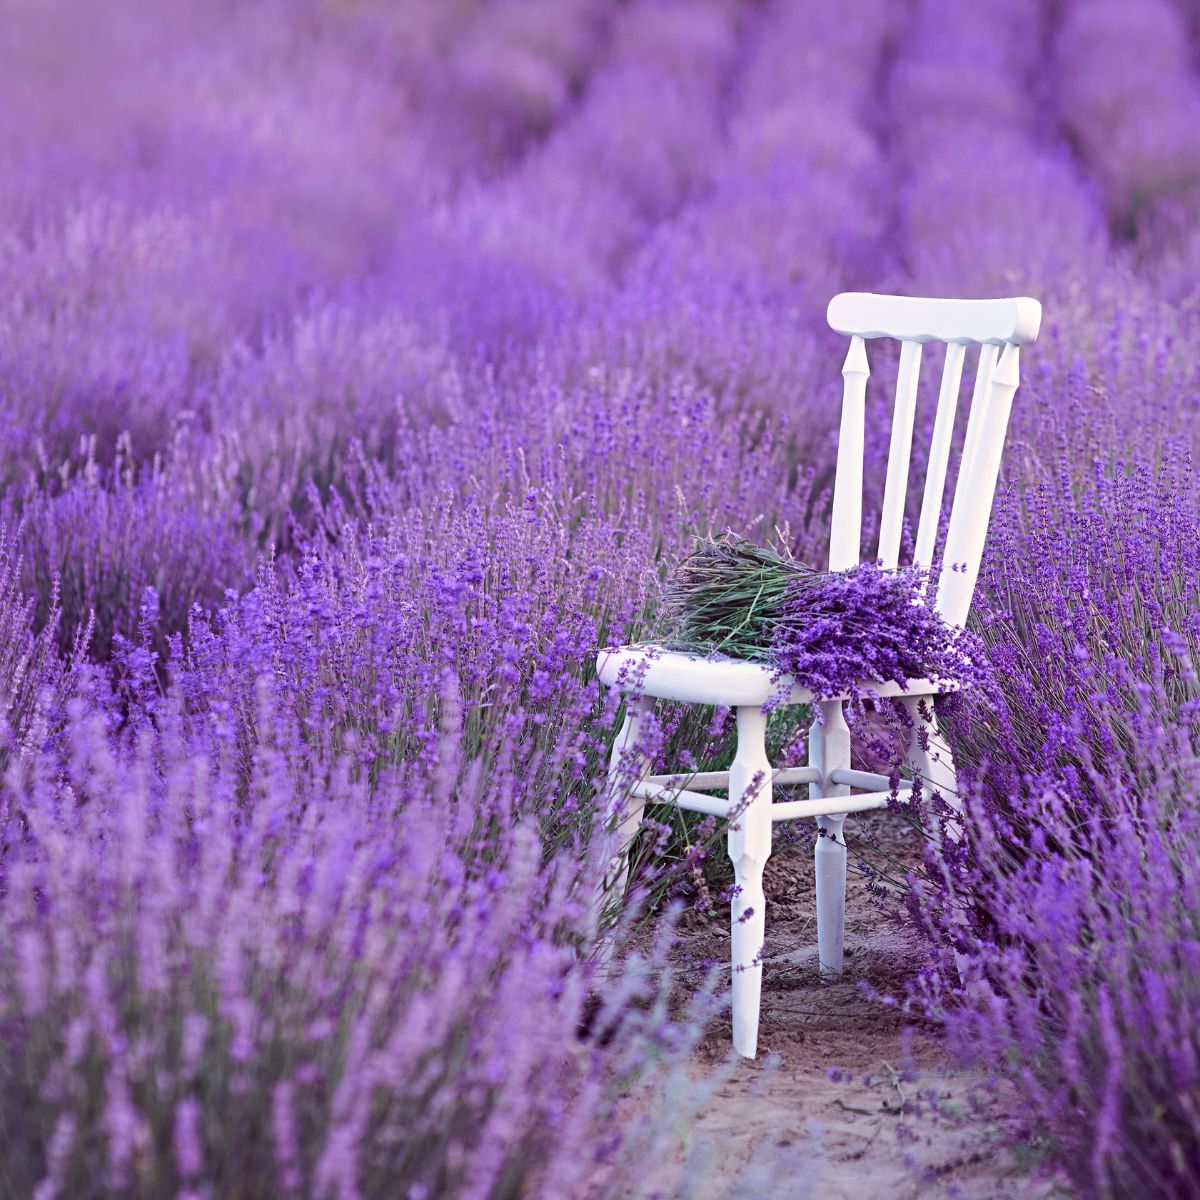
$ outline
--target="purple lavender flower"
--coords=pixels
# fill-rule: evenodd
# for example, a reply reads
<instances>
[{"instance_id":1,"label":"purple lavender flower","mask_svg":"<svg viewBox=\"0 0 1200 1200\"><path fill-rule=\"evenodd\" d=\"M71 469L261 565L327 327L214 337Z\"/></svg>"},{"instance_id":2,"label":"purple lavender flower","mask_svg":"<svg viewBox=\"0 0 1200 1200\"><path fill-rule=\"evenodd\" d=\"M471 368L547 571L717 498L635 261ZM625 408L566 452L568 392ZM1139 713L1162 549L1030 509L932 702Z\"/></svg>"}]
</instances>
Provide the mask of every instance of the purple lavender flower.
<instances>
[{"instance_id":1,"label":"purple lavender flower","mask_svg":"<svg viewBox=\"0 0 1200 1200\"><path fill-rule=\"evenodd\" d=\"M770 629L770 659L779 674L792 676L819 698L848 694L860 699L869 694L871 683L895 682L903 686L916 679L928 678L958 685L977 681L981 676L977 643L966 632L949 627L932 603L929 574L910 568L891 572L868 563L850 570L793 581Z\"/></svg>"}]
</instances>

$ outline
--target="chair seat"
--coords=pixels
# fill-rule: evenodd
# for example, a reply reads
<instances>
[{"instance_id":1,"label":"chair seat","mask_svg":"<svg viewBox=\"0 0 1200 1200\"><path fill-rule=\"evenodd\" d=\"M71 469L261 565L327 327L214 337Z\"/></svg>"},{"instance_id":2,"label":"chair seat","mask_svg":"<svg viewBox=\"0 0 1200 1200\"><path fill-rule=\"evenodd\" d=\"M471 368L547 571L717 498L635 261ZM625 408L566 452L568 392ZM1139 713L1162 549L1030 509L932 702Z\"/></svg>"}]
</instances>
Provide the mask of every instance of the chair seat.
<instances>
[{"instance_id":1,"label":"chair seat","mask_svg":"<svg viewBox=\"0 0 1200 1200\"><path fill-rule=\"evenodd\" d=\"M801 704L814 700L812 691L787 677L777 678L768 665L717 655L708 657L669 650L659 645L647 644L600 650L597 661L598 678L606 685L652 698L731 707L763 705L767 700L782 697L782 703ZM864 684L861 691L883 698L936 695L952 689L949 685L924 679L907 681L907 687L893 682ZM848 695L826 699L848 699Z\"/></svg>"}]
</instances>

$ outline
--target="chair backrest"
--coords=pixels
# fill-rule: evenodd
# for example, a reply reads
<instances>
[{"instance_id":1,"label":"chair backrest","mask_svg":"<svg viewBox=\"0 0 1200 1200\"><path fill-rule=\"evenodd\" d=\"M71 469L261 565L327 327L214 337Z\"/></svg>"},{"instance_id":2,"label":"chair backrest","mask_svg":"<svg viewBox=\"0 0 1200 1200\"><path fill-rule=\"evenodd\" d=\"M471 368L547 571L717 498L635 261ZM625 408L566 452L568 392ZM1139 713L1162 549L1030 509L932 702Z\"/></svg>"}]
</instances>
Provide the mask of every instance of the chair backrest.
<instances>
[{"instance_id":1,"label":"chair backrest","mask_svg":"<svg viewBox=\"0 0 1200 1200\"><path fill-rule=\"evenodd\" d=\"M937 537L956 412L967 347L979 346L970 411L943 555L937 607L948 622L960 626L966 621L978 573L992 507L1012 399L1019 382L1019 346L1036 341L1041 319L1040 302L1027 297L987 300L925 299L847 292L833 297L826 315L831 328L852 338L843 369L844 385L830 545L829 570L844 570L858 563L861 554L865 394L869 368L864 341L884 337L900 340L901 345L877 555L884 567L897 567L909 477L917 392L923 343L936 340L947 346L933 428L913 562L929 569Z\"/></svg>"}]
</instances>

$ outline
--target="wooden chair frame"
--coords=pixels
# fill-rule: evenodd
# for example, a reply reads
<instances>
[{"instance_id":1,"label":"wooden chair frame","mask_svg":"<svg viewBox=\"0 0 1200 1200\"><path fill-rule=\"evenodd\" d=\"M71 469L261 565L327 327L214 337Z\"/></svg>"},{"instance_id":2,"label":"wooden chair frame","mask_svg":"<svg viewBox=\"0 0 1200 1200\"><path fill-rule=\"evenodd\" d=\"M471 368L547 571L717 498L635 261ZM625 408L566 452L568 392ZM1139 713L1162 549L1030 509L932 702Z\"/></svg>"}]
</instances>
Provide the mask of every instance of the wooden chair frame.
<instances>
[{"instance_id":1,"label":"wooden chair frame","mask_svg":"<svg viewBox=\"0 0 1200 1200\"><path fill-rule=\"evenodd\" d=\"M738 1053L753 1059L757 1050L765 926L764 869L771 852L774 822L814 817L820 830L815 849L818 955L822 973L841 974L844 958L846 851L843 828L847 815L886 806L893 793L886 776L851 769L851 744L842 697L823 700L809 734L807 765L774 770L767 758L765 703L780 692L767 667L744 661L702 658L648 645L602 651L598 658L599 679L627 694L626 717L614 743L609 771L614 851L605 889L624 890L630 846L648 800L729 819L727 841L737 883L731 905L733 1043ZM899 562L923 344L934 340L947 346L931 440L913 561L929 568L937 539L966 349L979 347L970 411L941 562L956 568L941 572L935 604L948 622L961 627L968 617L990 518L1012 401L1019 382L1019 347L1037 340L1042 306L1030 297L986 300L924 299L845 292L832 299L826 316L832 329L851 338L842 372L844 380L828 567L839 571L859 563L861 553L865 395L869 372L865 341L889 337L901 343L877 554L880 564L893 569ZM738 746L729 772L648 774L641 744L642 724L658 699L735 708ZM879 698L898 698L913 721L906 762L927 787L958 808L953 758L937 729L932 700L947 689L934 681L914 680L907 687L868 685ZM774 786L808 784L808 799L773 803ZM810 691L784 682L787 703L812 703Z\"/></svg>"}]
</instances>

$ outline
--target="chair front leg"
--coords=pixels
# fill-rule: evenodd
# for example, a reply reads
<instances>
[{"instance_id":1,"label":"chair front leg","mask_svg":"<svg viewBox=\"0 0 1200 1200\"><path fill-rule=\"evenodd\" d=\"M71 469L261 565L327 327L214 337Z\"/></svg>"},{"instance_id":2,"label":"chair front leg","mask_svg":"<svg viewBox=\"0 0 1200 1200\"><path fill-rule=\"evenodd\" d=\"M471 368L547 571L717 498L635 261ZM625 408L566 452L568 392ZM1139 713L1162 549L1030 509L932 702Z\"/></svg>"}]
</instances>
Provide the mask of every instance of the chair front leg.
<instances>
[{"instance_id":1,"label":"chair front leg","mask_svg":"<svg viewBox=\"0 0 1200 1200\"><path fill-rule=\"evenodd\" d=\"M846 814L817 817L819 833L814 850L819 965L822 975L839 975L843 972L846 895L847 853L843 830ZM819 704L819 720L814 720L809 733L809 765L821 771L821 779L809 785L810 799L822 799L851 794L848 786L831 784L828 777L832 771L851 767L850 736L841 702L831 701Z\"/></svg>"},{"instance_id":2,"label":"chair front leg","mask_svg":"<svg viewBox=\"0 0 1200 1200\"><path fill-rule=\"evenodd\" d=\"M771 774L765 746L766 716L760 707L742 707L737 710L737 750L730 772L729 798L734 806L728 831L728 851L734 870L736 886L731 905L732 1018L734 1049L745 1058L756 1057L761 996L762 964L765 936L765 898L762 875L771 852L772 838L771 804L772 800Z\"/></svg>"}]
</instances>

